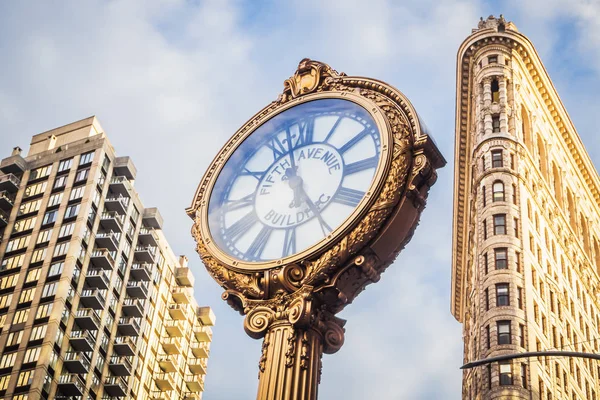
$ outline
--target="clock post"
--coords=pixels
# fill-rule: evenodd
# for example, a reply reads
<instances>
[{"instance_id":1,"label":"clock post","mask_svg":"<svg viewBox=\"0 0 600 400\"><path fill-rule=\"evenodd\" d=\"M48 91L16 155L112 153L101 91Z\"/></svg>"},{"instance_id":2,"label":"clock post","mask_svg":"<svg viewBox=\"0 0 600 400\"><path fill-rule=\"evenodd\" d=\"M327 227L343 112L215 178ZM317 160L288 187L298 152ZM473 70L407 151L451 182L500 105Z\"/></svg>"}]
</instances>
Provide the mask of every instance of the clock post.
<instances>
[{"instance_id":1,"label":"clock post","mask_svg":"<svg viewBox=\"0 0 600 400\"><path fill-rule=\"evenodd\" d=\"M263 340L259 364L258 400L316 400L322 369L322 355L336 353L344 343L344 320L335 316L369 284L376 282L412 237L431 187L437 179L436 169L444 166L445 162L408 99L393 87L375 79L347 76L318 61L303 59L292 77L285 81L282 94L242 126L223 147L202 179L187 213L194 221L192 232L197 244L197 250L210 275L224 288L223 300L245 317L244 328L249 337Z\"/></svg>"}]
</instances>

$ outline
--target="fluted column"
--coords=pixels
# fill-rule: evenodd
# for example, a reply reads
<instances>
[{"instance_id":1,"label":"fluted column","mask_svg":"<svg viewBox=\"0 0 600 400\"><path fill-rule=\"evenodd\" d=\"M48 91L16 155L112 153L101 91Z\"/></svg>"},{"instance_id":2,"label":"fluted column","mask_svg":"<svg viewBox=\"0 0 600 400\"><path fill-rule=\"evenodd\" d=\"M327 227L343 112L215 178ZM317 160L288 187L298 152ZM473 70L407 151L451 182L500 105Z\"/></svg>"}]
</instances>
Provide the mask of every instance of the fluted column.
<instances>
[{"instance_id":1,"label":"fluted column","mask_svg":"<svg viewBox=\"0 0 600 400\"><path fill-rule=\"evenodd\" d=\"M259 306L251 310L246 316L244 327L248 335L257 339L263 337L262 353L259 363L259 383L257 400L316 400L321 372L321 360L323 353L333 354L343 345L344 337L343 320L326 311L314 311L311 296L302 296L287 305L282 304L276 312L272 308Z\"/></svg>"}]
</instances>

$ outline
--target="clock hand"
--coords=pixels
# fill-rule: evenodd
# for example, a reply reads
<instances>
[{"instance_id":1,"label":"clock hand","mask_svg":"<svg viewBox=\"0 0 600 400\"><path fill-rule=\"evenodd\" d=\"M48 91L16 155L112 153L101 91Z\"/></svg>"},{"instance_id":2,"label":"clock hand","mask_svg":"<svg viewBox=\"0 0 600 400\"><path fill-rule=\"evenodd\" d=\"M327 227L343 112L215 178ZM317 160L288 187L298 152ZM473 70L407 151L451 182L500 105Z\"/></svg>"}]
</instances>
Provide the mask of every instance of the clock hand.
<instances>
[{"instance_id":1,"label":"clock hand","mask_svg":"<svg viewBox=\"0 0 600 400\"><path fill-rule=\"evenodd\" d=\"M318 208L313 202L307 194L303 187L301 185L301 189L302 197L305 201L310 209L312 211L319 221L324 235L326 236L328 233L332 231L331 227L325 222ZM327 228L328 232L326 230Z\"/></svg>"},{"instance_id":2,"label":"clock hand","mask_svg":"<svg viewBox=\"0 0 600 400\"><path fill-rule=\"evenodd\" d=\"M288 148L288 152L290 159L291 167L294 171L294 175L297 168L295 161L293 151L294 150L292 144L292 137L291 133L289 129L287 129L286 132L286 139Z\"/></svg>"},{"instance_id":3,"label":"clock hand","mask_svg":"<svg viewBox=\"0 0 600 400\"><path fill-rule=\"evenodd\" d=\"M289 203L289 208L295 208L300 206L302 197L301 191L303 182L301 177L296 174L296 168L293 167L286 169L284 176L288 182L288 184L294 193L294 199Z\"/></svg>"}]
</instances>

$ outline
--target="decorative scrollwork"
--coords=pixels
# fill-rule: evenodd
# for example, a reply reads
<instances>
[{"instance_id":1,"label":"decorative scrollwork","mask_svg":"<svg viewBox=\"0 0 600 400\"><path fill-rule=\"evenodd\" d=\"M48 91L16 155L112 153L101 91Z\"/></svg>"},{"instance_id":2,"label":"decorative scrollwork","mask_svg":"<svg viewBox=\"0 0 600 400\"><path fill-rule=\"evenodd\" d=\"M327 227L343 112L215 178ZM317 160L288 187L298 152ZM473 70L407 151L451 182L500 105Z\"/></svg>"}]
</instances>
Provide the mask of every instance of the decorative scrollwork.
<instances>
[{"instance_id":1,"label":"decorative scrollwork","mask_svg":"<svg viewBox=\"0 0 600 400\"><path fill-rule=\"evenodd\" d=\"M275 312L267 307L256 307L246 315L244 322L244 328L247 334L251 337L256 339L260 338L264 336L270 324L275 318Z\"/></svg>"},{"instance_id":2,"label":"decorative scrollwork","mask_svg":"<svg viewBox=\"0 0 600 400\"><path fill-rule=\"evenodd\" d=\"M324 322L324 330L323 334L324 340L324 352L327 354L332 354L336 352L343 346L344 342L344 329L336 321L330 320Z\"/></svg>"}]
</instances>

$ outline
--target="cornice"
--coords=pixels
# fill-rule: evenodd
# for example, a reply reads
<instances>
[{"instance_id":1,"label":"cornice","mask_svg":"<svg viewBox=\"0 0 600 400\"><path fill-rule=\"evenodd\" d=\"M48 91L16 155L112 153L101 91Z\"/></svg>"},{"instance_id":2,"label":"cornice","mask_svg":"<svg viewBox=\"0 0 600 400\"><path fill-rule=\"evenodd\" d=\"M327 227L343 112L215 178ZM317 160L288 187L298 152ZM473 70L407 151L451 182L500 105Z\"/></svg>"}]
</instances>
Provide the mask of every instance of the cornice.
<instances>
[{"instance_id":1,"label":"cornice","mask_svg":"<svg viewBox=\"0 0 600 400\"><path fill-rule=\"evenodd\" d=\"M535 48L526 36L509 29L501 33L493 29L481 29L468 37L461 45L457 54L457 78L455 158L453 236L452 288L451 303L451 310L456 319L461 321L463 304L463 267L466 263L467 249L468 227L465 223L465 216L468 209L468 197L467 184L470 172L470 140L469 127L471 123L471 115L472 71L476 54L489 46L503 47L512 51L513 56L518 55L529 73L529 77L536 88L548 111L581 175L582 180L589 191L590 197L596 200L598 207L600 207L600 179L580 138Z\"/></svg>"}]
</instances>

